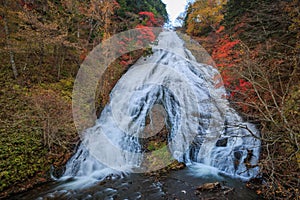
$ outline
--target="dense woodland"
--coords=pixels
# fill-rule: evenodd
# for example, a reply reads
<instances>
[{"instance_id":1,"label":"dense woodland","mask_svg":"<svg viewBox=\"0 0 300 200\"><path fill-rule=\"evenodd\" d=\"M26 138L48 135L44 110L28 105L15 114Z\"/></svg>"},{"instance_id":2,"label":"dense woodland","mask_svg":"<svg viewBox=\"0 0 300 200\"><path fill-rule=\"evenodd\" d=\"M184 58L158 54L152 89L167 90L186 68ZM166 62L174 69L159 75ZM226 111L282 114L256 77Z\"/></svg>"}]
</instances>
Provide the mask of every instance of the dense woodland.
<instances>
[{"instance_id":1,"label":"dense woodland","mask_svg":"<svg viewBox=\"0 0 300 200\"><path fill-rule=\"evenodd\" d=\"M50 180L50 171L55 171L54 175L59 175L64 165L73 153L79 141L72 117L71 103L73 83L80 65L91 50L100 43L114 34L130 29L148 26L162 26L168 19L165 5L159 0L30 0L0 0L0 52L1 62L0 72L1 94L0 103L1 110L0 117L0 198L29 188L36 184ZM184 25L180 30L191 36L209 52L222 75L223 81L228 93L228 98L234 107L239 110L245 119L256 124L261 131L261 139L263 143L260 165L262 175L247 185L267 199L295 199L299 198L300 162L299 140L300 136L300 84L299 80L300 44L300 0L273 1L269 0L229 0L197 0L187 7ZM108 100L109 92L119 78L136 59L148 52L147 48L121 57L110 66L105 74L102 90L99 93L99 111ZM152 38L153 33L144 33L144 38Z\"/></svg>"},{"instance_id":2,"label":"dense woodland","mask_svg":"<svg viewBox=\"0 0 300 200\"><path fill-rule=\"evenodd\" d=\"M300 177L300 148L299 144L300 134L300 83L299 79L300 75L300 0L287 1L255 0L250 1L240 0L221 1L217 0L198 0L188 6L184 30L208 50L221 74L226 88L230 94L228 98L234 107L238 109L245 119L256 124L261 131L262 149L261 159L259 165L261 169L261 177L252 181L263 185L256 186L249 183L249 186L254 187L258 193L269 199L299 199Z\"/></svg>"},{"instance_id":3,"label":"dense woodland","mask_svg":"<svg viewBox=\"0 0 300 200\"><path fill-rule=\"evenodd\" d=\"M0 78L1 85L0 144L0 198L14 192L19 192L31 187L36 184L50 180L50 171L54 171L58 175L78 144L79 138L72 120L71 99L74 80L81 63L92 49L104 40L116 33L134 28L142 28L146 26L162 26L168 18L165 6L160 0L138 0L134 1L128 0L107 0L103 1L95 0L18 0L14 1L0 0L0 7L0 38L0 55L1 59ZM107 70L104 83L99 95L99 105L107 104L109 92L118 79L131 64L148 50L140 50L124 56L114 62L112 67ZM149 33L141 33L143 41L153 35L150 30Z\"/></svg>"}]
</instances>

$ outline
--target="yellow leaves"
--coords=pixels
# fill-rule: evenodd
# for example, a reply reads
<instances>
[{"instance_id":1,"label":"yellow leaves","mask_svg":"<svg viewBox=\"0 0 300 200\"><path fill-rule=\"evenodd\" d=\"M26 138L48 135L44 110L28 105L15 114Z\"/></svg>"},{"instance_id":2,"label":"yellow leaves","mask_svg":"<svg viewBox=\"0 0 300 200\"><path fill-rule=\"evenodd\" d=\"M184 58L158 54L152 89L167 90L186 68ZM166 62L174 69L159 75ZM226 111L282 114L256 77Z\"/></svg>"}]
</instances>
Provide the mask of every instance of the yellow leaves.
<instances>
[{"instance_id":1,"label":"yellow leaves","mask_svg":"<svg viewBox=\"0 0 300 200\"><path fill-rule=\"evenodd\" d=\"M224 16L222 13L223 6L225 5L227 1L225 0L197 0L196 2L192 4L190 9L190 13L188 13L187 30L188 33L193 34L199 34L202 30L202 29L206 27L210 27L215 28L217 24L218 24L223 20Z\"/></svg>"}]
</instances>

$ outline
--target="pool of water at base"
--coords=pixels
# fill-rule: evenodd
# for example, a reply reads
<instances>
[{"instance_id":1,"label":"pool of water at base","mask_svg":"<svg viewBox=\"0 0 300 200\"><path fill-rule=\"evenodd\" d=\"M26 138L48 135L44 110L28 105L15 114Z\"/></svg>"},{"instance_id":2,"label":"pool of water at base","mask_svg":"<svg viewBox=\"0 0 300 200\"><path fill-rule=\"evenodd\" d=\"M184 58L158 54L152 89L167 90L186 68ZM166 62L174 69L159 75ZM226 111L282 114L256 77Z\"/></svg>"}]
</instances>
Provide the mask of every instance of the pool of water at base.
<instances>
[{"instance_id":1,"label":"pool of water at base","mask_svg":"<svg viewBox=\"0 0 300 200\"><path fill-rule=\"evenodd\" d=\"M121 177L108 177L98 183L86 188L74 189L68 188L66 185L75 180L70 179L62 182L54 182L48 183L21 194L14 196L8 199L28 199L47 200L52 199L67 200L85 200L92 199L115 200L123 199L134 200L142 199L157 200L170 199L183 200L187 199L191 200L196 199L211 199L241 199L246 200L261 199L255 192L247 188L244 182L213 172L213 169L203 167L202 165L187 167L181 170L168 172L160 175L138 174L128 174ZM216 183L217 181L220 186L213 189L200 191L196 188L206 183Z\"/></svg>"}]
</instances>

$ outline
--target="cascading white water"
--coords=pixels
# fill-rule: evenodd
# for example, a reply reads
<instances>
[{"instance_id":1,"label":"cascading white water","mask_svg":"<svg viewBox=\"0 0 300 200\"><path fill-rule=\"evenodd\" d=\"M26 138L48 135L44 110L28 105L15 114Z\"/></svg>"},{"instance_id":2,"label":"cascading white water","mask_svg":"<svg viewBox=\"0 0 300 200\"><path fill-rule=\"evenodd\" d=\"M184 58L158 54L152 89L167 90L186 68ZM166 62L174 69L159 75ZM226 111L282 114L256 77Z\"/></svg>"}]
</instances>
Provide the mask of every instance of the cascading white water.
<instances>
[{"instance_id":1,"label":"cascading white water","mask_svg":"<svg viewBox=\"0 0 300 200\"><path fill-rule=\"evenodd\" d=\"M252 124L242 122L241 118L229 105L225 98L226 92L224 88L216 85L215 77L219 76L218 70L208 65L197 63L192 54L184 47L184 43L175 32L166 31L159 34L159 44L153 47L153 54L146 58L142 58L120 79L110 95L110 101L103 111L95 126L86 130L83 140L76 153L69 161L62 179L69 177L75 177L88 183L101 180L111 174L120 174L124 172L139 172L145 158L139 138L143 137L147 116L155 105L161 105L167 114L164 121L169 130L168 143L168 148L173 158L181 162L190 163L200 163L217 168L220 172L244 179L248 179L257 175L258 171L257 163L259 157L260 141L255 137L260 135Z\"/></svg>"}]
</instances>

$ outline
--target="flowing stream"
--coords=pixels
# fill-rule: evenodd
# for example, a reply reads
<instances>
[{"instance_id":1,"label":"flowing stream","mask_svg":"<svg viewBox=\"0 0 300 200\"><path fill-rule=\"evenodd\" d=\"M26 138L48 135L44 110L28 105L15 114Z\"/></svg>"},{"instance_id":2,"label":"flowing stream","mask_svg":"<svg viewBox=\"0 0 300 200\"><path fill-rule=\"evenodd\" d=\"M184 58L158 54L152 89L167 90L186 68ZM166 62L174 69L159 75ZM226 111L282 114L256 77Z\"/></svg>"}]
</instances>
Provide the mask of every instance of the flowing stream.
<instances>
[{"instance_id":1,"label":"flowing stream","mask_svg":"<svg viewBox=\"0 0 300 200\"><path fill-rule=\"evenodd\" d=\"M240 180L248 180L259 174L257 164L259 157L260 143L258 139L259 133L252 124L244 122L234 109L230 108L226 96L226 92L219 79L220 75L216 69L208 65L198 63L189 50L184 47L184 43L175 32L165 31L159 34L158 45L153 45L153 54L145 58L143 57L124 74L111 92L109 104L105 107L95 125L84 132L84 136L76 153L69 161L62 177L52 184L30 197L41 199L168 199L176 198L183 199L198 199L193 191L196 186L206 182L222 181L225 185L236 188L232 198L252 199L257 197L240 184ZM171 171L161 182L144 174L147 172L151 172L167 166L175 160L186 163L187 168L177 171ZM145 151L142 142L153 137L165 127L168 131L167 137L167 145L152 151ZM168 156L161 158L160 154L167 154ZM148 117L151 122L146 122Z\"/></svg>"}]
</instances>

